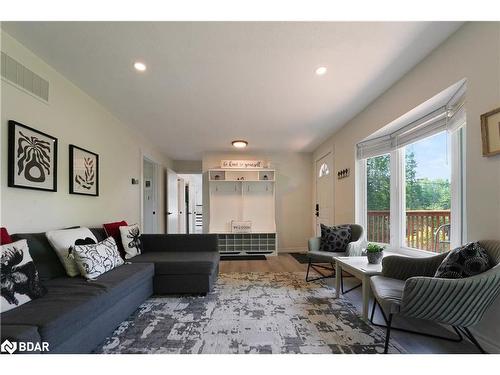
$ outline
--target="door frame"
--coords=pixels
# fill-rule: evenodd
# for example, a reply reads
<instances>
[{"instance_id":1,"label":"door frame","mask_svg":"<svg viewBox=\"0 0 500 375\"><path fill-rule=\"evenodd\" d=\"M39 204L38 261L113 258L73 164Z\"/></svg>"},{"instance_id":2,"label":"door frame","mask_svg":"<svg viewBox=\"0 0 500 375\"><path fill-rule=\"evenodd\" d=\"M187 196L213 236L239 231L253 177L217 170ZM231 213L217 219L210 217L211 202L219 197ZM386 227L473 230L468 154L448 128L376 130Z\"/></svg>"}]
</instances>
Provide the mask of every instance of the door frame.
<instances>
[{"instance_id":1,"label":"door frame","mask_svg":"<svg viewBox=\"0 0 500 375\"><path fill-rule=\"evenodd\" d=\"M335 157L334 148L332 147L327 149L314 159L313 160L313 191L312 220L312 230L313 236L317 236L316 229L317 231L317 220L315 214L315 207L317 203L318 196L317 191L317 181L318 177L316 174L317 163L322 159L331 154L332 158L332 190L333 200L331 216L332 218L332 225L335 221L335 173L334 175L335 167Z\"/></svg>"},{"instance_id":2,"label":"door frame","mask_svg":"<svg viewBox=\"0 0 500 375\"><path fill-rule=\"evenodd\" d=\"M141 150L140 171L140 187L139 191L140 197L140 221L141 233L144 229L144 180L145 182L144 173L144 160L145 160L153 164L155 182L153 187L153 191L155 196L155 200L156 224L156 233L161 233L162 232L160 224L160 197L159 193L161 189L160 181L161 177L160 175L162 168L160 167L161 163L156 160L155 158Z\"/></svg>"}]
</instances>

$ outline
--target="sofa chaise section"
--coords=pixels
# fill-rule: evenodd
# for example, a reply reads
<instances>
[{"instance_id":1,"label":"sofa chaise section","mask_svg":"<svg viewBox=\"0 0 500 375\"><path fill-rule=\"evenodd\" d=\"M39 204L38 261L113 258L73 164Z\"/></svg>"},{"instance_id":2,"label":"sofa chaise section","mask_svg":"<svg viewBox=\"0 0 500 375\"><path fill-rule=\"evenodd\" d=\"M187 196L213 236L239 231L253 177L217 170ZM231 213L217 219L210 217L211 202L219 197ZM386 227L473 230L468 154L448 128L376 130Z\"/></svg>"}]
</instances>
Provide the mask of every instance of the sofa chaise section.
<instances>
[{"instance_id":1,"label":"sofa chaise section","mask_svg":"<svg viewBox=\"0 0 500 375\"><path fill-rule=\"evenodd\" d=\"M144 253L129 260L134 264L143 262L154 263L155 269L155 274L153 282L155 294L199 293L204 294L211 292L218 275L220 259L217 246L217 235L207 234L175 235L145 234L140 237Z\"/></svg>"}]
</instances>

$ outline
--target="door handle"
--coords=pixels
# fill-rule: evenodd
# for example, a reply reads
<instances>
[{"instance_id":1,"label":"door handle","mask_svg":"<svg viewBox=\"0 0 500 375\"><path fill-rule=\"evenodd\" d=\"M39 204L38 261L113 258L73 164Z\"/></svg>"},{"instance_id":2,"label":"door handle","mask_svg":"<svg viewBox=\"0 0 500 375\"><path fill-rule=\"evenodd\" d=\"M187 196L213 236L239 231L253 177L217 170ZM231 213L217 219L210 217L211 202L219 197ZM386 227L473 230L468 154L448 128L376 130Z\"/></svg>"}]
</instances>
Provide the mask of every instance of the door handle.
<instances>
[{"instance_id":1,"label":"door handle","mask_svg":"<svg viewBox=\"0 0 500 375\"><path fill-rule=\"evenodd\" d=\"M167 215L172 215L174 213L170 212L167 212Z\"/></svg>"}]
</instances>

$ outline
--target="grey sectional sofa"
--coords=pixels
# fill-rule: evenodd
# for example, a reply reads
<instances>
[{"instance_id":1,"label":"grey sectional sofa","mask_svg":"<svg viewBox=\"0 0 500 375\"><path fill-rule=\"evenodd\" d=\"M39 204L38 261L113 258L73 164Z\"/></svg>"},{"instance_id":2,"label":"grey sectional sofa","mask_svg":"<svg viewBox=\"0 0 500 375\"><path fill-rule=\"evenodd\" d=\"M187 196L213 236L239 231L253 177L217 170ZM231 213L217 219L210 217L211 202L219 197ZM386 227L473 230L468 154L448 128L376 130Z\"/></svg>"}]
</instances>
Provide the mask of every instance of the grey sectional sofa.
<instances>
[{"instance_id":1,"label":"grey sectional sofa","mask_svg":"<svg viewBox=\"0 0 500 375\"><path fill-rule=\"evenodd\" d=\"M80 277L71 278L67 276L63 267L47 240L44 233L12 235L13 240L27 239L32 257L38 269L40 278L47 291L46 295L0 315L2 340L9 339L14 341L49 342L50 353L89 353L94 349L123 321L137 309L139 305L152 295L171 293L179 294L188 293L206 294L211 290L218 274L219 260L216 235L142 235L143 253L124 265L102 275L96 281L88 281ZM103 240L106 236L102 228L91 229L98 240Z\"/></svg>"}]
</instances>

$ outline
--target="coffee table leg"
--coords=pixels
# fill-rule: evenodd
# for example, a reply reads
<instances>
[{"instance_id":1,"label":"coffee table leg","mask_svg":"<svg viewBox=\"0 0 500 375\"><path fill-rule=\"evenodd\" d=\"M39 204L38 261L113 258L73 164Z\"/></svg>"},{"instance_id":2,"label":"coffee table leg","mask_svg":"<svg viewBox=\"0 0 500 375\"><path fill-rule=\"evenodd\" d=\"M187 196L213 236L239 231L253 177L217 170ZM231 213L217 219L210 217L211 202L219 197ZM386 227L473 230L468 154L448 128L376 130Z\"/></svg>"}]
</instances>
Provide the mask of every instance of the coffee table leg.
<instances>
[{"instance_id":1,"label":"coffee table leg","mask_svg":"<svg viewBox=\"0 0 500 375\"><path fill-rule=\"evenodd\" d=\"M362 310L362 315L364 319L368 319L368 314L370 297L371 293L370 281L370 277L365 275L362 279L362 297L363 301Z\"/></svg>"},{"instance_id":2,"label":"coffee table leg","mask_svg":"<svg viewBox=\"0 0 500 375\"><path fill-rule=\"evenodd\" d=\"M341 284L341 280L340 276L342 271L341 267L338 261L336 261L335 264L335 268L336 272L335 277L335 287L336 291L335 294L336 298L339 298L340 296Z\"/></svg>"}]
</instances>

